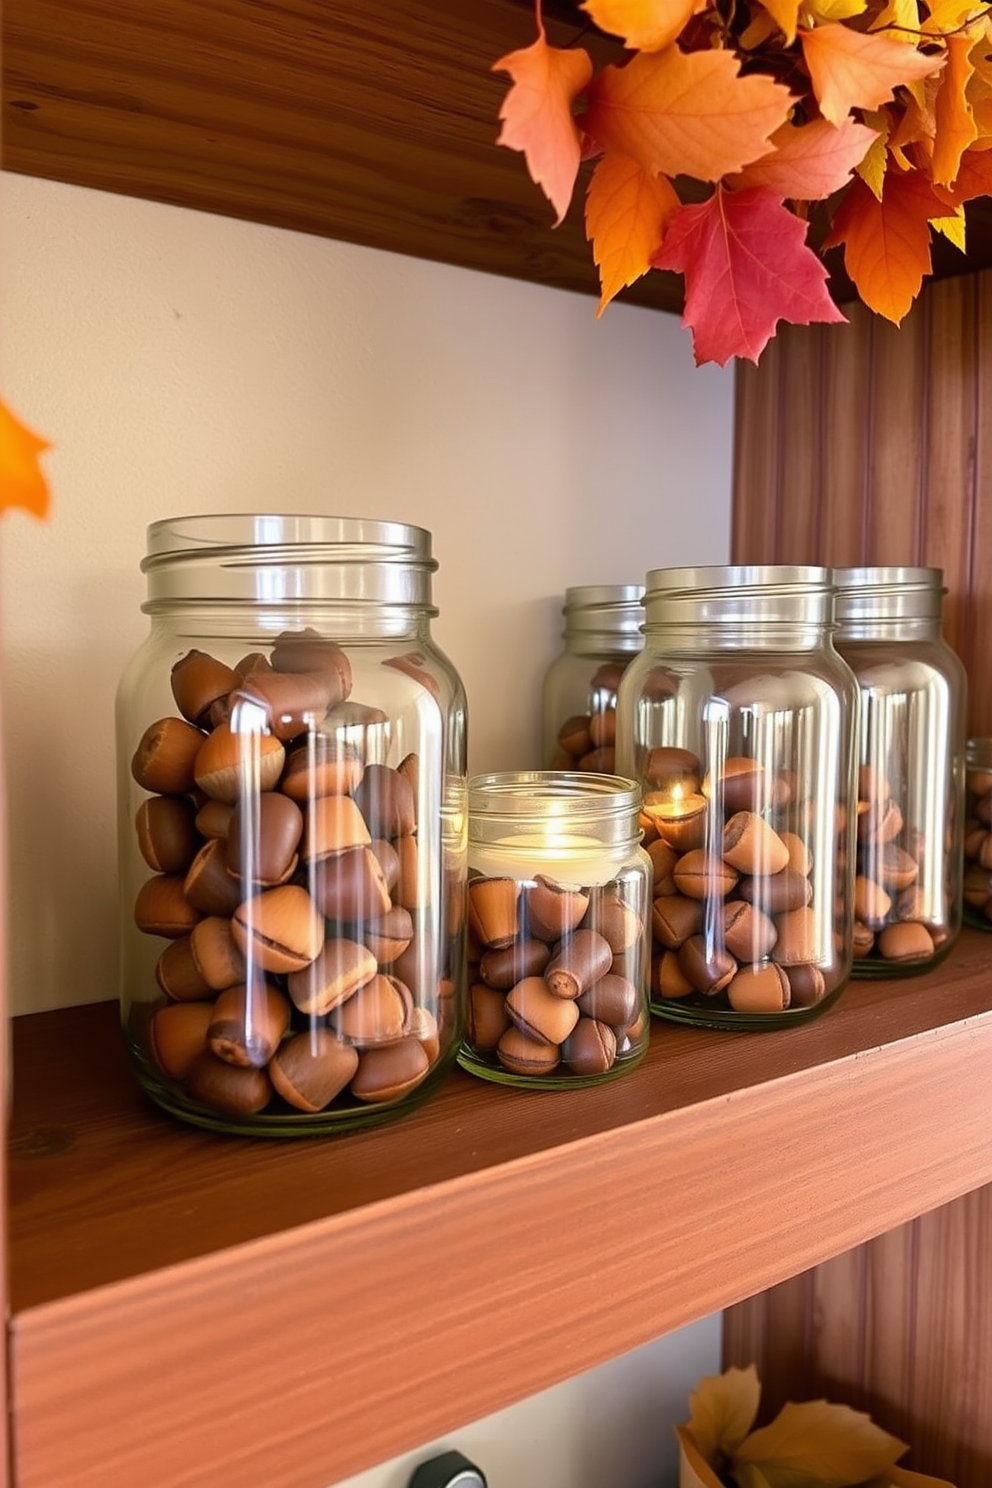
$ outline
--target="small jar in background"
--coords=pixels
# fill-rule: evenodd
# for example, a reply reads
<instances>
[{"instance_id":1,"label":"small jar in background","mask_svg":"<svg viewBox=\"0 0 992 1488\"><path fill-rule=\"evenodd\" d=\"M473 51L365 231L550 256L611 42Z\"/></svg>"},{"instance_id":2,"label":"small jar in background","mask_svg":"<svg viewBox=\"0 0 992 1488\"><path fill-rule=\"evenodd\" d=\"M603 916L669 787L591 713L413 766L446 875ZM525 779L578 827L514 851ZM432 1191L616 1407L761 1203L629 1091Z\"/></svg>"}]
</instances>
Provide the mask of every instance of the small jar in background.
<instances>
[{"instance_id":1,"label":"small jar in background","mask_svg":"<svg viewBox=\"0 0 992 1488\"><path fill-rule=\"evenodd\" d=\"M966 817L964 833L964 848L963 917L970 926L992 931L992 737L973 737L966 742Z\"/></svg>"},{"instance_id":2,"label":"small jar in background","mask_svg":"<svg viewBox=\"0 0 992 1488\"><path fill-rule=\"evenodd\" d=\"M565 592L563 648L545 674L542 692L543 764L548 768L614 774L615 752L616 694L624 669L642 647L643 585L570 586Z\"/></svg>"},{"instance_id":3,"label":"small jar in background","mask_svg":"<svg viewBox=\"0 0 992 1488\"><path fill-rule=\"evenodd\" d=\"M645 648L626 671L617 699L617 768L640 782L645 846L653 862L651 1008L659 1017L720 1028L769 1028L800 1023L832 1004L850 976L852 909L849 873L855 828L854 751L857 687L853 674L831 644L834 588L827 568L772 565L660 569L647 574Z\"/></svg>"},{"instance_id":4,"label":"small jar in background","mask_svg":"<svg viewBox=\"0 0 992 1488\"><path fill-rule=\"evenodd\" d=\"M646 1052L649 1034L648 978L651 864L640 844L639 790L633 781L592 773L537 771L474 776L469 785L468 912L469 938L469 1015L459 1062L473 1074L505 1084L554 1088L587 1085L616 1077L635 1066Z\"/></svg>"},{"instance_id":5,"label":"small jar in background","mask_svg":"<svg viewBox=\"0 0 992 1488\"><path fill-rule=\"evenodd\" d=\"M943 573L939 568L872 566L835 569L835 646L856 674L860 691L858 819L854 888L854 976L908 975L925 971L948 953L961 928L967 685L963 664L942 636Z\"/></svg>"},{"instance_id":6,"label":"small jar in background","mask_svg":"<svg viewBox=\"0 0 992 1488\"><path fill-rule=\"evenodd\" d=\"M397 1115L429 1095L455 1061L464 1023L466 703L459 675L431 639L431 534L392 522L273 514L201 516L157 522L147 532L148 636L125 670L117 693L122 1026L139 1082L159 1105L193 1125L226 1132L290 1137L350 1130Z\"/></svg>"}]
</instances>

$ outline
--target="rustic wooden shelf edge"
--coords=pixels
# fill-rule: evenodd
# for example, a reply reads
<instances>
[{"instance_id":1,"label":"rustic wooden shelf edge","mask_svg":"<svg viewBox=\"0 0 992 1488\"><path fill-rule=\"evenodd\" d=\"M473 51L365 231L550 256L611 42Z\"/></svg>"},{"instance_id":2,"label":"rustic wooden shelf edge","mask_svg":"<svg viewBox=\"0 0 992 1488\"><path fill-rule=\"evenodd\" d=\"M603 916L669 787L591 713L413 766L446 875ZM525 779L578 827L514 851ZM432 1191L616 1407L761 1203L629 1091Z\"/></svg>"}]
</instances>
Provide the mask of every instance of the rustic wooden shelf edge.
<instances>
[{"instance_id":1,"label":"rustic wooden shelf edge","mask_svg":"<svg viewBox=\"0 0 992 1488\"><path fill-rule=\"evenodd\" d=\"M127 1108L123 1092L88 1091L77 1151L39 1159L23 1156L24 1121L14 1123L11 1358L17 1488L103 1488L112 1461L115 1488L322 1488L787 1278L992 1180L992 993L986 971L988 940L971 931L946 967L910 982L851 986L847 1006L806 1029L751 1038L658 1028L647 1064L614 1085L567 1100L495 1090L460 1075L427 1106L389 1129L327 1143L231 1145ZM95 1244L90 1206L115 1216L98 1231L122 1253L114 1279L62 1289L25 1305L20 1277L42 1256L47 1269ZM161 1226L208 1214L216 1188L220 1207L243 1203L246 1237L141 1267ZM367 1202L297 1192L384 1161ZM126 1195L114 1192L114 1167L135 1145ZM429 1145L459 1148L416 1171L416 1152ZM175 1186L167 1207L156 1208L151 1175ZM38 1015L57 1064L54 1034L62 1015ZM533 1129L542 1109L552 1129L545 1139Z\"/></svg>"}]
</instances>

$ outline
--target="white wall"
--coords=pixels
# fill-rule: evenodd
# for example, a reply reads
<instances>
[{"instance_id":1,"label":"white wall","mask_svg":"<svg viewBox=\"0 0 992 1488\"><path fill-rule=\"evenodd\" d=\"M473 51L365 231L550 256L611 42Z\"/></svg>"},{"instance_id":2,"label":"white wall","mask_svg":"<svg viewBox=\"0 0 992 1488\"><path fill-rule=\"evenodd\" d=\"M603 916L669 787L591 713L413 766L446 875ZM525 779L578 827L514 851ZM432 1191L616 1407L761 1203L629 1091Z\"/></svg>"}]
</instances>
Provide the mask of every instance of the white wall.
<instances>
[{"instance_id":1,"label":"white wall","mask_svg":"<svg viewBox=\"0 0 992 1488\"><path fill-rule=\"evenodd\" d=\"M380 252L9 174L0 175L0 395L57 448L44 458L55 498L49 524L13 512L0 531L4 721L9 816L11 1000L15 1014L116 996L113 698L119 672L144 635L142 559L147 523L164 516L220 510L322 511L410 521L432 529L437 559L435 637L459 668L469 694L471 771L538 764L540 678L559 645L561 596L569 584L640 582L651 566L726 561L729 544L732 370L694 367L689 339L676 318L616 303L596 322L595 300ZM592 1450L560 1476L541 1476L548 1488L637 1488L656 1479L644 1469L646 1402L659 1371L680 1401L701 1370L686 1338L717 1367L714 1323L653 1345L650 1353L539 1397L541 1419L591 1419L589 1400L599 1400L605 1441L628 1444L627 1468L612 1474ZM354 1488L397 1488L406 1480L395 1463ZM528 1481L514 1466L495 1476L490 1488L513 1488ZM620 1380L637 1377L644 1389L635 1408ZM533 1432L532 1414L505 1429Z\"/></svg>"}]
</instances>

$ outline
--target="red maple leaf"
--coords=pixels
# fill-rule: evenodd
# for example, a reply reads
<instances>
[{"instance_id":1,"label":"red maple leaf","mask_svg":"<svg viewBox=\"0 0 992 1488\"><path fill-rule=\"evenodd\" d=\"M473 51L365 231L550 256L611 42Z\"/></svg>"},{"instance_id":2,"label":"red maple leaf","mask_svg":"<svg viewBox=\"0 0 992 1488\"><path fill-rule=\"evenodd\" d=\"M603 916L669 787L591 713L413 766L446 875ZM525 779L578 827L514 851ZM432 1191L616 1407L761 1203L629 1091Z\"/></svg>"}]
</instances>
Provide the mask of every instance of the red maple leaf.
<instances>
[{"instance_id":1,"label":"red maple leaf","mask_svg":"<svg viewBox=\"0 0 992 1488\"><path fill-rule=\"evenodd\" d=\"M777 196L763 187L731 192L719 186L704 204L681 207L673 217L660 250L653 258L654 266L684 274L686 295L682 324L692 330L696 364L713 361L723 366L732 356L756 361L781 320L794 324L845 322L846 318L829 297L826 268L805 243L807 224L791 213Z\"/></svg>"}]
</instances>

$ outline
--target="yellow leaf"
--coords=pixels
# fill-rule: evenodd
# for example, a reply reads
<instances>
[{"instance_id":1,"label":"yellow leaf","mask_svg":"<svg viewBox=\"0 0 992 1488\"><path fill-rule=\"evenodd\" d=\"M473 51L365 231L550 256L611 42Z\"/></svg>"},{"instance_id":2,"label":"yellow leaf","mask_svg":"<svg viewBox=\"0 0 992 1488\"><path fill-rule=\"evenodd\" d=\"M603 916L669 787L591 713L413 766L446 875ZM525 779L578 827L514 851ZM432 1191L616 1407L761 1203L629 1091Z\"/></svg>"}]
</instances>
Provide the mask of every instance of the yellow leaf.
<instances>
[{"instance_id":1,"label":"yellow leaf","mask_svg":"<svg viewBox=\"0 0 992 1488\"><path fill-rule=\"evenodd\" d=\"M786 24L779 22L768 12L757 12L753 17L741 35L740 44L745 51L754 50L762 45L777 29L786 30L786 25L791 25L792 31L790 42L794 37L798 7L798 0L783 0L782 8L791 12L791 22L786 16Z\"/></svg>"},{"instance_id":2,"label":"yellow leaf","mask_svg":"<svg viewBox=\"0 0 992 1488\"><path fill-rule=\"evenodd\" d=\"M704 1377L689 1398L691 1431L705 1459L712 1464L721 1453L731 1456L745 1439L756 1417L760 1400L760 1384L754 1364L744 1368L731 1367L721 1375Z\"/></svg>"},{"instance_id":3,"label":"yellow leaf","mask_svg":"<svg viewBox=\"0 0 992 1488\"><path fill-rule=\"evenodd\" d=\"M754 1464L735 1465L734 1476L739 1488L774 1488L770 1480L762 1469Z\"/></svg>"},{"instance_id":4,"label":"yellow leaf","mask_svg":"<svg viewBox=\"0 0 992 1488\"><path fill-rule=\"evenodd\" d=\"M831 21L841 21L863 13L867 8L867 0L804 0L802 7L803 22L808 25L824 24Z\"/></svg>"},{"instance_id":5,"label":"yellow leaf","mask_svg":"<svg viewBox=\"0 0 992 1488\"><path fill-rule=\"evenodd\" d=\"M681 32L691 16L705 5L705 0L584 0L579 9L586 11L601 30L623 38L628 48L647 52L660 50L672 43Z\"/></svg>"},{"instance_id":6,"label":"yellow leaf","mask_svg":"<svg viewBox=\"0 0 992 1488\"><path fill-rule=\"evenodd\" d=\"M975 4L975 0L934 0L928 6L929 14L922 28L928 35L945 35L960 30L969 18L977 15L984 10L984 6Z\"/></svg>"},{"instance_id":7,"label":"yellow leaf","mask_svg":"<svg viewBox=\"0 0 992 1488\"><path fill-rule=\"evenodd\" d=\"M721 1483L711 1467L704 1459L690 1429L684 1426L675 1426L674 1431L679 1444L679 1488L721 1488Z\"/></svg>"},{"instance_id":8,"label":"yellow leaf","mask_svg":"<svg viewBox=\"0 0 992 1488\"><path fill-rule=\"evenodd\" d=\"M765 8L783 33L787 45L791 45L795 38L799 14L800 0L764 0ZM749 39L745 45L753 46L761 43ZM750 28L744 35L749 35ZM754 20L750 25L755 26Z\"/></svg>"},{"instance_id":9,"label":"yellow leaf","mask_svg":"<svg viewBox=\"0 0 992 1488\"><path fill-rule=\"evenodd\" d=\"M966 223L963 205L959 205L954 213L946 217L931 219L930 224L931 228L941 234L964 254L966 250Z\"/></svg>"},{"instance_id":10,"label":"yellow leaf","mask_svg":"<svg viewBox=\"0 0 992 1488\"><path fill-rule=\"evenodd\" d=\"M893 1465L876 1481L865 1488L955 1488L955 1485L946 1480L908 1470Z\"/></svg>"},{"instance_id":11,"label":"yellow leaf","mask_svg":"<svg viewBox=\"0 0 992 1488\"><path fill-rule=\"evenodd\" d=\"M920 27L919 0L889 0L869 27L872 32L885 30L892 39L902 41L910 45L917 44Z\"/></svg>"},{"instance_id":12,"label":"yellow leaf","mask_svg":"<svg viewBox=\"0 0 992 1488\"><path fill-rule=\"evenodd\" d=\"M650 270L652 258L661 245L667 223L680 204L679 198L666 177L646 173L638 163L625 157L607 154L598 161L589 185L586 203L586 236L593 241L593 257L600 271L601 298L597 314L601 314L614 295Z\"/></svg>"},{"instance_id":13,"label":"yellow leaf","mask_svg":"<svg viewBox=\"0 0 992 1488\"><path fill-rule=\"evenodd\" d=\"M992 139L992 59L983 55L988 49L984 42L974 46L971 56L973 71L967 85L967 98L971 109L977 132L977 140Z\"/></svg>"},{"instance_id":14,"label":"yellow leaf","mask_svg":"<svg viewBox=\"0 0 992 1488\"><path fill-rule=\"evenodd\" d=\"M765 1475L771 1488L848 1488L884 1471L909 1447L874 1424L868 1415L850 1407L821 1400L785 1405L771 1425L755 1431L742 1442L734 1455L734 1464L755 1464Z\"/></svg>"},{"instance_id":15,"label":"yellow leaf","mask_svg":"<svg viewBox=\"0 0 992 1488\"><path fill-rule=\"evenodd\" d=\"M48 515L50 503L49 487L38 461L38 456L51 447L50 443L22 423L0 399L0 511L13 507L19 507L44 520Z\"/></svg>"},{"instance_id":16,"label":"yellow leaf","mask_svg":"<svg viewBox=\"0 0 992 1488\"><path fill-rule=\"evenodd\" d=\"M887 163L887 150L889 130L889 118L884 110L864 113L865 124L877 132L868 150L856 169L857 173L869 188L877 200L881 201Z\"/></svg>"}]
</instances>

